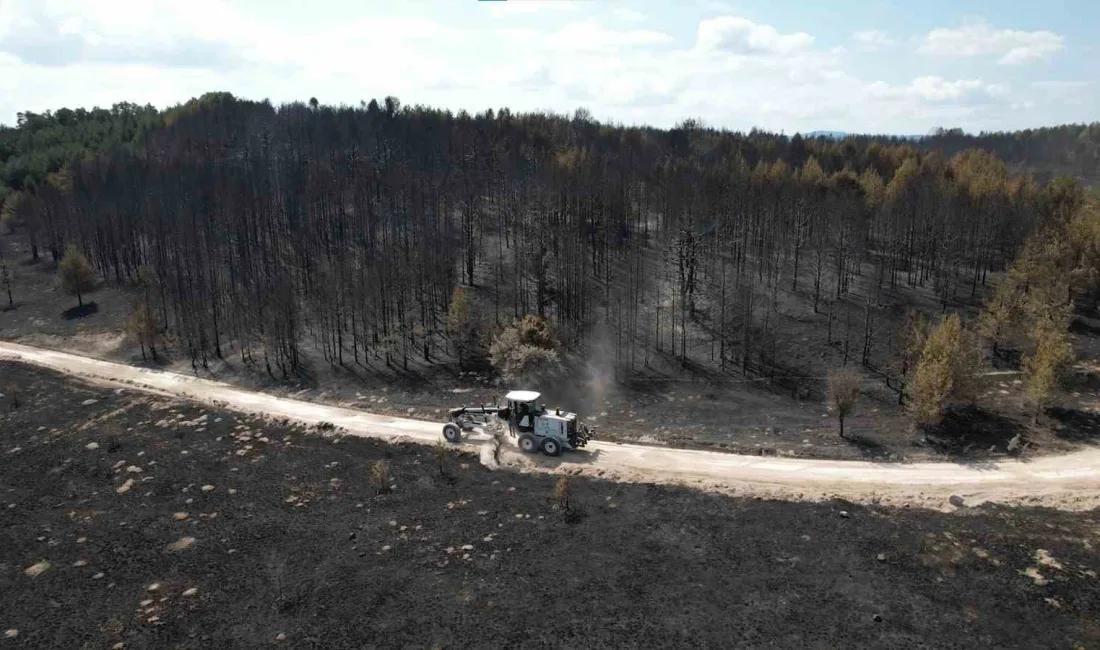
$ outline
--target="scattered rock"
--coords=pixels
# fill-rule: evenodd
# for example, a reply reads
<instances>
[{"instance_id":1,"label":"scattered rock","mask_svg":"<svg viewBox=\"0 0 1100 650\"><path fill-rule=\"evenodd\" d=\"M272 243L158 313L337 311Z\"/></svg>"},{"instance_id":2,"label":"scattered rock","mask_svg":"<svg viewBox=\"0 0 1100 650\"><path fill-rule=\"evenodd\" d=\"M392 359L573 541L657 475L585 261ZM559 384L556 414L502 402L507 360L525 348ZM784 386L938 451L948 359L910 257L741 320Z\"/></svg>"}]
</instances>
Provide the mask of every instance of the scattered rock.
<instances>
[{"instance_id":1,"label":"scattered rock","mask_svg":"<svg viewBox=\"0 0 1100 650\"><path fill-rule=\"evenodd\" d=\"M387 551L391 550L391 546L389 545L384 545L381 550L384 552Z\"/></svg>"},{"instance_id":2,"label":"scattered rock","mask_svg":"<svg viewBox=\"0 0 1100 650\"><path fill-rule=\"evenodd\" d=\"M86 542L88 538L84 537L79 537L75 540L77 544L82 544Z\"/></svg>"},{"instance_id":3,"label":"scattered rock","mask_svg":"<svg viewBox=\"0 0 1100 650\"><path fill-rule=\"evenodd\" d=\"M152 583L146 587L146 590L151 593L154 593L160 590L161 586L159 583Z\"/></svg>"},{"instance_id":4,"label":"scattered rock","mask_svg":"<svg viewBox=\"0 0 1100 650\"><path fill-rule=\"evenodd\" d=\"M175 521L183 521L189 519L189 514L186 512L177 512L172 515L172 519Z\"/></svg>"},{"instance_id":5,"label":"scattered rock","mask_svg":"<svg viewBox=\"0 0 1100 650\"><path fill-rule=\"evenodd\" d=\"M138 604L142 607L147 607L153 603L154 601L151 599L147 599L142 601Z\"/></svg>"},{"instance_id":6,"label":"scattered rock","mask_svg":"<svg viewBox=\"0 0 1100 650\"><path fill-rule=\"evenodd\" d=\"M198 588L193 587L184 591L181 595L185 597L192 597L198 594Z\"/></svg>"},{"instance_id":7,"label":"scattered rock","mask_svg":"<svg viewBox=\"0 0 1100 650\"><path fill-rule=\"evenodd\" d=\"M876 560L880 562L884 562L886 560L886 556L884 553L880 553L876 556Z\"/></svg>"},{"instance_id":8,"label":"scattered rock","mask_svg":"<svg viewBox=\"0 0 1100 650\"><path fill-rule=\"evenodd\" d=\"M140 467L135 465L131 465L126 468L127 473L135 474L139 474L143 472L143 469Z\"/></svg>"},{"instance_id":9,"label":"scattered rock","mask_svg":"<svg viewBox=\"0 0 1100 650\"><path fill-rule=\"evenodd\" d=\"M4 634L4 638L9 639L15 639L19 634L19 630L12 628L5 630Z\"/></svg>"},{"instance_id":10,"label":"scattered rock","mask_svg":"<svg viewBox=\"0 0 1100 650\"><path fill-rule=\"evenodd\" d=\"M196 538L188 536L189 537L182 537L175 542L171 543L166 546L166 550L170 552L180 552L190 548L197 542Z\"/></svg>"},{"instance_id":11,"label":"scattered rock","mask_svg":"<svg viewBox=\"0 0 1100 650\"><path fill-rule=\"evenodd\" d=\"M98 449L99 448L99 444L95 442L90 442L84 447L88 450L93 451Z\"/></svg>"},{"instance_id":12,"label":"scattered rock","mask_svg":"<svg viewBox=\"0 0 1100 650\"><path fill-rule=\"evenodd\" d=\"M233 495L234 495L238 492L236 491L238 490L232 488L228 489L228 494Z\"/></svg>"},{"instance_id":13,"label":"scattered rock","mask_svg":"<svg viewBox=\"0 0 1100 650\"><path fill-rule=\"evenodd\" d=\"M34 578L46 572L51 566L48 560L42 560L24 569L24 573L27 577Z\"/></svg>"},{"instance_id":14,"label":"scattered rock","mask_svg":"<svg viewBox=\"0 0 1100 650\"><path fill-rule=\"evenodd\" d=\"M127 479L121 486L116 489L116 492L121 495L122 494L126 494L131 489L134 484L134 479Z\"/></svg>"},{"instance_id":15,"label":"scattered rock","mask_svg":"<svg viewBox=\"0 0 1100 650\"><path fill-rule=\"evenodd\" d=\"M81 405L84 406L89 406L94 404L98 402L98 400L93 398L85 400L84 400Z\"/></svg>"},{"instance_id":16,"label":"scattered rock","mask_svg":"<svg viewBox=\"0 0 1100 650\"><path fill-rule=\"evenodd\" d=\"M839 512L839 516L843 518L849 518L850 516L848 512L844 510L843 510Z\"/></svg>"},{"instance_id":17,"label":"scattered rock","mask_svg":"<svg viewBox=\"0 0 1100 650\"><path fill-rule=\"evenodd\" d=\"M1043 566L1058 569L1063 569L1062 565L1054 558L1050 554L1046 549L1037 549L1034 556L1037 563Z\"/></svg>"},{"instance_id":18,"label":"scattered rock","mask_svg":"<svg viewBox=\"0 0 1100 650\"><path fill-rule=\"evenodd\" d=\"M882 622L883 619L882 619L881 615L875 614L873 618L874 621L877 622Z\"/></svg>"},{"instance_id":19,"label":"scattered rock","mask_svg":"<svg viewBox=\"0 0 1100 650\"><path fill-rule=\"evenodd\" d=\"M280 632L276 635L275 640L279 642L285 641L286 637L285 633Z\"/></svg>"},{"instance_id":20,"label":"scattered rock","mask_svg":"<svg viewBox=\"0 0 1100 650\"><path fill-rule=\"evenodd\" d=\"M87 565L87 561L83 559L78 559L80 560L75 561L73 565L75 567L82 567Z\"/></svg>"},{"instance_id":21,"label":"scattered rock","mask_svg":"<svg viewBox=\"0 0 1100 650\"><path fill-rule=\"evenodd\" d=\"M1030 567L1025 570L1018 572L1030 578L1038 585L1044 585L1048 583L1048 579L1043 576L1036 567Z\"/></svg>"},{"instance_id":22,"label":"scattered rock","mask_svg":"<svg viewBox=\"0 0 1100 650\"><path fill-rule=\"evenodd\" d=\"M216 486L208 484L202 486L201 489L202 492L209 492L214 490Z\"/></svg>"},{"instance_id":23,"label":"scattered rock","mask_svg":"<svg viewBox=\"0 0 1100 650\"><path fill-rule=\"evenodd\" d=\"M473 545L467 544L461 547L462 550L469 551L474 549Z\"/></svg>"},{"instance_id":24,"label":"scattered rock","mask_svg":"<svg viewBox=\"0 0 1100 650\"><path fill-rule=\"evenodd\" d=\"M950 495L949 501L953 506L962 508L965 504L965 501L963 497L959 495Z\"/></svg>"},{"instance_id":25,"label":"scattered rock","mask_svg":"<svg viewBox=\"0 0 1100 650\"><path fill-rule=\"evenodd\" d=\"M94 574L92 577L93 580L99 580L105 577L105 574L101 572Z\"/></svg>"}]
</instances>

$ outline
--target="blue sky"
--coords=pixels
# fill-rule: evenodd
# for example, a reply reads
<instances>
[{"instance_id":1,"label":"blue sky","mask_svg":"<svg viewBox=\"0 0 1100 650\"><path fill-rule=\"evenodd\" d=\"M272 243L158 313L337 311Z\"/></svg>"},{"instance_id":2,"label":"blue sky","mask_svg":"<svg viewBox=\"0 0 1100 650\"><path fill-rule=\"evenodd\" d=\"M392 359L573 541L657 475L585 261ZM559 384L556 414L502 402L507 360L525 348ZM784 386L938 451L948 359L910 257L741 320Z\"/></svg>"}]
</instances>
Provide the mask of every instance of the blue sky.
<instances>
[{"instance_id":1,"label":"blue sky","mask_svg":"<svg viewBox=\"0 0 1100 650\"><path fill-rule=\"evenodd\" d=\"M790 133L821 129L884 133L924 133L938 125L973 131L1013 129L1100 119L1100 2L944 1L845 0L782 2L747 0L565 0L447 1L318 0L291 2L248 0L0 0L0 122L14 123L16 111L111 104L121 100L166 106L214 89L277 103L310 98L339 105L396 94L402 101L477 111L488 107L569 112L583 105L602 121L669 127L688 117L731 129L763 128Z\"/></svg>"}]
</instances>

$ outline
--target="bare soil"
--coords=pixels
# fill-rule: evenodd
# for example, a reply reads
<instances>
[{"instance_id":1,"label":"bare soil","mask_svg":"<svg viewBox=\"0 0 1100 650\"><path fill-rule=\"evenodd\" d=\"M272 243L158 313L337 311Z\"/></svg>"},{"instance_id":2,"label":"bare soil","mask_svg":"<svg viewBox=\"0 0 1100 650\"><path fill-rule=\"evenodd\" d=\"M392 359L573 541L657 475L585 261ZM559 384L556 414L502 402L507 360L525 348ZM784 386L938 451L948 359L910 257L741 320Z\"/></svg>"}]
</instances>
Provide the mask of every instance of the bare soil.
<instances>
[{"instance_id":1,"label":"bare soil","mask_svg":"<svg viewBox=\"0 0 1100 650\"><path fill-rule=\"evenodd\" d=\"M555 477L489 471L472 458L443 454L421 446L389 446L369 440L344 438L162 398L103 388L9 363L0 372L20 388L17 407L8 389L0 399L0 629L3 647L241 648L246 647L733 647L1098 647L1100 513L982 506L949 514L833 502L815 504L739 499L676 488L623 484L573 477L568 512L553 499ZM386 462L392 488L371 479L377 461Z\"/></svg>"},{"instance_id":2,"label":"bare soil","mask_svg":"<svg viewBox=\"0 0 1100 650\"><path fill-rule=\"evenodd\" d=\"M611 364L597 354L575 359L572 377L535 387L543 393L547 404L576 411L591 425L596 425L601 439L768 455L906 462L950 458L979 460L1010 456L1009 442L1018 435L1027 441L1029 454L1062 453L1100 440L1100 416L1094 407L1100 394L1100 369L1085 365L1069 392L1035 423L1011 359L1001 364L1003 374L990 377L975 408L950 413L942 430L928 440L915 433L897 403L897 395L880 380L868 380L861 405L845 425L851 439L839 439L835 419L826 411L819 379L811 390L801 383L792 390L761 380L714 373L712 368L683 369L654 357L649 368L621 377L608 373ZM174 352L169 341L161 367L276 394L358 408L381 414L445 418L447 409L464 404L497 403L507 389L485 372L460 373L453 362L427 364L411 358L409 368L330 366L308 339L303 344L306 371L288 381L276 381L260 370L241 364L230 341L226 346L226 359L213 359L208 368L192 368L185 355ZM14 308L0 313L0 339L138 365L153 365L124 334L124 321L136 296L113 282L104 281L85 299L96 304L96 312L75 319L63 316L77 301L56 288L56 267L47 257L33 264L23 234L0 235L0 250L6 259L15 260ZM802 375L822 375L840 351L824 345L820 315L802 314L806 305L787 305L788 354ZM1100 319L1082 313L1071 335L1083 359L1100 359ZM933 303L934 298L906 288L905 300ZM887 347L885 337L876 347Z\"/></svg>"}]
</instances>

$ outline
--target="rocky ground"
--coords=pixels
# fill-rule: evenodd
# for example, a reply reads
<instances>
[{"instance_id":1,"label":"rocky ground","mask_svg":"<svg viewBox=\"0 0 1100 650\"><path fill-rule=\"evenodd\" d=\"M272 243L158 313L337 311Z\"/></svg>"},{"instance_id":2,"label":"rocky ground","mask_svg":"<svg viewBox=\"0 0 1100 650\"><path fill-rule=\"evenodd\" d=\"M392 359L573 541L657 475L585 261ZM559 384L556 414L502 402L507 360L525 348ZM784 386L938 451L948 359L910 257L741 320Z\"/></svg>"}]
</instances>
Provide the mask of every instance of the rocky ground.
<instances>
[{"instance_id":1,"label":"rocky ground","mask_svg":"<svg viewBox=\"0 0 1100 650\"><path fill-rule=\"evenodd\" d=\"M1100 645L1099 514L982 506L949 514L832 502L815 504L736 499L679 489L570 478L568 509L555 492L555 477L489 471L474 460L425 447L384 445L119 390L109 390L6 363L0 375L0 648L471 647L531 646L584 647L944 647L1091 648Z\"/></svg>"}]
</instances>

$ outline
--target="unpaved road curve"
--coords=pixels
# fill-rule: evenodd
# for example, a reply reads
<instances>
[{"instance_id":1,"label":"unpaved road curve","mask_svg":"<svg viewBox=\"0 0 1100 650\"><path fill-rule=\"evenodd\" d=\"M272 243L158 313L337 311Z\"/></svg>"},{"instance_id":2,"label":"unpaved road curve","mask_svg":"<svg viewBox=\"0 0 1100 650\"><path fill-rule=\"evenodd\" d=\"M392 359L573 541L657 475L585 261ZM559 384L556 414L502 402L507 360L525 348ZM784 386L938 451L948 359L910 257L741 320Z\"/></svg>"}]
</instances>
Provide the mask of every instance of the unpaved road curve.
<instances>
[{"instance_id":1,"label":"unpaved road curve","mask_svg":"<svg viewBox=\"0 0 1100 650\"><path fill-rule=\"evenodd\" d=\"M524 455L510 449L502 454L502 463L525 470L593 475L618 480L681 484L746 496L812 500L837 497L859 502L925 506L947 510L950 495L961 495L967 505L988 501L1010 504L1042 505L1077 510L1100 507L1100 449L1092 448L1062 456L1041 457L1028 461L1010 460L972 464L952 463L923 463L907 464L746 456L723 453L593 441L584 451L553 459ZM328 421L353 435L434 444L441 439L441 423L376 415L354 409L302 401L236 388L227 384L174 373L145 369L49 350L0 341L0 359L14 360L101 382L272 417L284 417L310 424ZM480 446L483 459L490 455L482 439L474 438L469 445Z\"/></svg>"}]
</instances>

